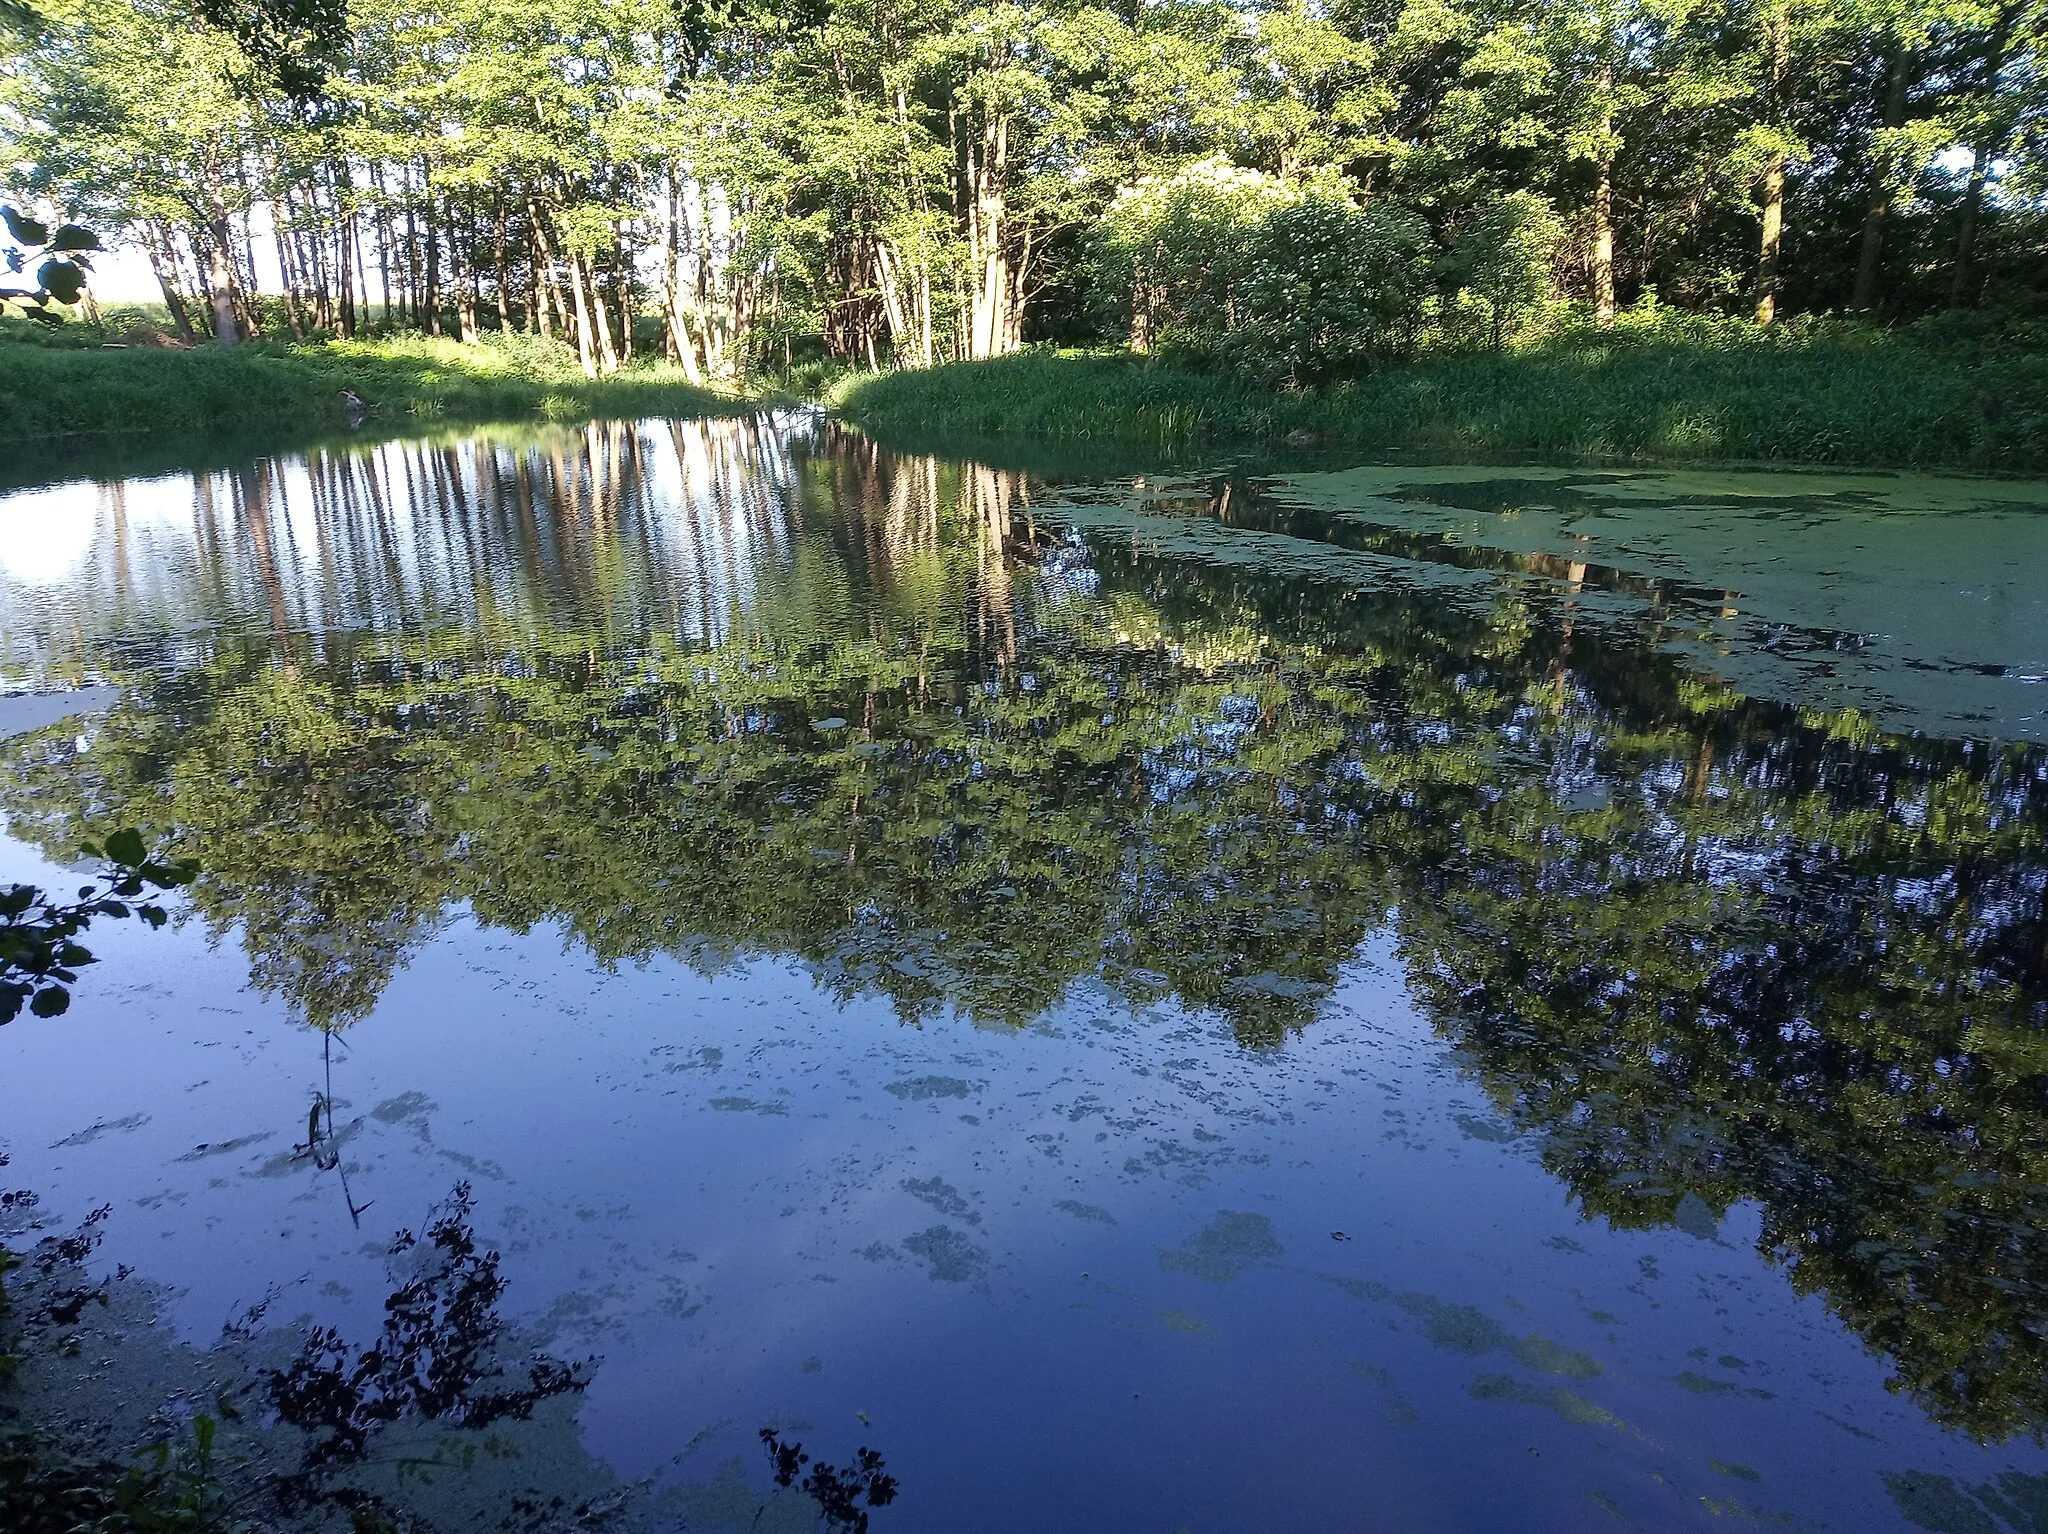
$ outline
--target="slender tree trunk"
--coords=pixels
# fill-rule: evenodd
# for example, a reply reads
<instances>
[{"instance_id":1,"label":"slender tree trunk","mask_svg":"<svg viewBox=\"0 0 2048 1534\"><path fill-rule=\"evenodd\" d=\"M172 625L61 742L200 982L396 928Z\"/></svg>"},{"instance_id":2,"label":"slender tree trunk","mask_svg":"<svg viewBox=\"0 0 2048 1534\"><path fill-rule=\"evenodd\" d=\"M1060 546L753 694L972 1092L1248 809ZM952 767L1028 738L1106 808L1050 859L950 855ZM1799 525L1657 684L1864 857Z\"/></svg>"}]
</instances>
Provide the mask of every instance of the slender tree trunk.
<instances>
[{"instance_id":1,"label":"slender tree trunk","mask_svg":"<svg viewBox=\"0 0 2048 1534\"><path fill-rule=\"evenodd\" d=\"M1979 141L1973 148L1972 168L1960 214L1949 305L1954 308L1973 307L1977 297L1971 268L1990 161L2002 135L1980 128ZM2016 4L2002 9L1990 38L1983 63L1983 95L1988 102L1996 99L2011 27L2021 7Z\"/></svg>"},{"instance_id":2,"label":"slender tree trunk","mask_svg":"<svg viewBox=\"0 0 2048 1534\"><path fill-rule=\"evenodd\" d=\"M457 302L460 340L465 344L476 344L480 338L481 277L479 255L479 232L473 204L465 207L460 237L451 240L451 253L460 252L456 279L459 294Z\"/></svg>"},{"instance_id":3,"label":"slender tree trunk","mask_svg":"<svg viewBox=\"0 0 2048 1534\"><path fill-rule=\"evenodd\" d=\"M355 211L345 213L349 247L353 257L357 291L360 296L360 309L355 311L351 323L367 333L371 328L371 297L361 231Z\"/></svg>"},{"instance_id":4,"label":"slender tree trunk","mask_svg":"<svg viewBox=\"0 0 2048 1534\"><path fill-rule=\"evenodd\" d=\"M919 271L919 343L921 366L929 369L936 360L934 345L935 341L931 270L929 260L921 260Z\"/></svg>"},{"instance_id":5,"label":"slender tree trunk","mask_svg":"<svg viewBox=\"0 0 2048 1534\"><path fill-rule=\"evenodd\" d=\"M1891 206L1897 157L1883 139L1873 159L1873 186L1863 226L1850 308L1864 313L1875 307L1884 228ZM1896 47L1888 54L1886 94L1881 127L1889 133L1903 126L1908 93L1910 61L1906 50Z\"/></svg>"},{"instance_id":6,"label":"slender tree trunk","mask_svg":"<svg viewBox=\"0 0 2048 1534\"><path fill-rule=\"evenodd\" d=\"M664 229L663 272L663 299L666 324L665 348L667 359L672 365L680 365L682 348L675 320L678 312L680 202L675 164L671 161L663 168L667 202L667 216Z\"/></svg>"},{"instance_id":7,"label":"slender tree trunk","mask_svg":"<svg viewBox=\"0 0 2048 1534\"><path fill-rule=\"evenodd\" d=\"M1759 326L1769 326L1775 320L1780 282L1786 156L1780 151L1772 153L1765 166L1762 184L1762 205L1755 319ZM1789 0L1781 0L1772 13L1770 24L1771 69L1770 114L1775 124L1781 118L1784 86L1790 63L1790 29Z\"/></svg>"},{"instance_id":8,"label":"slender tree trunk","mask_svg":"<svg viewBox=\"0 0 2048 1534\"><path fill-rule=\"evenodd\" d=\"M248 187L246 166L238 163L235 169L235 179L245 211L238 235L232 216L222 219L221 228L227 244L235 305L245 339L258 337L262 331L254 250L253 221L248 211Z\"/></svg>"},{"instance_id":9,"label":"slender tree trunk","mask_svg":"<svg viewBox=\"0 0 2048 1534\"><path fill-rule=\"evenodd\" d=\"M316 195L309 193L304 212L288 195L287 205L292 214L291 237L295 254L295 262L306 284L313 306L313 324L316 329L332 332L336 327L335 314L324 245L319 235L320 213Z\"/></svg>"},{"instance_id":10,"label":"slender tree trunk","mask_svg":"<svg viewBox=\"0 0 2048 1534\"><path fill-rule=\"evenodd\" d=\"M1769 326L1775 321L1779 288L1783 219L1785 171L1785 156L1775 155L1766 166L1763 179L1763 200L1755 320L1759 326Z\"/></svg>"},{"instance_id":11,"label":"slender tree trunk","mask_svg":"<svg viewBox=\"0 0 2048 1534\"><path fill-rule=\"evenodd\" d=\"M373 224L378 248L378 263L382 309L382 327L387 333L390 329L393 300L390 258L393 230L382 170L373 166L372 175L374 188L377 194Z\"/></svg>"},{"instance_id":12,"label":"slender tree trunk","mask_svg":"<svg viewBox=\"0 0 2048 1534\"><path fill-rule=\"evenodd\" d=\"M1972 266L1981 206L1988 177L1989 148L1980 144L1973 153L1971 170L1960 212L1949 302L1951 308L1974 307L1976 302Z\"/></svg>"},{"instance_id":13,"label":"slender tree trunk","mask_svg":"<svg viewBox=\"0 0 2048 1534\"><path fill-rule=\"evenodd\" d=\"M892 355L900 364L907 356L914 356L914 321L909 313L901 263L887 240L878 238L874 243L873 256L877 288L890 338Z\"/></svg>"},{"instance_id":14,"label":"slender tree trunk","mask_svg":"<svg viewBox=\"0 0 2048 1534\"><path fill-rule=\"evenodd\" d=\"M335 191L336 215L336 254L339 332L343 337L354 337L357 329L352 272L354 264L354 235L353 220L338 184Z\"/></svg>"},{"instance_id":15,"label":"slender tree trunk","mask_svg":"<svg viewBox=\"0 0 2048 1534\"><path fill-rule=\"evenodd\" d=\"M1596 155L1596 183L1593 205L1592 293L1596 322L1604 327L1612 324L1615 315L1614 250L1612 219L1613 124L1612 107L1614 73L1611 61L1604 61L1601 70L1603 109L1599 143Z\"/></svg>"},{"instance_id":16,"label":"slender tree trunk","mask_svg":"<svg viewBox=\"0 0 2048 1534\"><path fill-rule=\"evenodd\" d=\"M529 196L527 200L529 259L532 279L529 296L529 328L545 338L552 338L551 285L551 259L542 235L541 216L537 200Z\"/></svg>"},{"instance_id":17,"label":"slender tree trunk","mask_svg":"<svg viewBox=\"0 0 2048 1534\"><path fill-rule=\"evenodd\" d=\"M619 328L617 348L618 363L622 367L630 364L633 355L635 311L631 265L623 247L622 239L616 230L612 269L619 313Z\"/></svg>"},{"instance_id":18,"label":"slender tree trunk","mask_svg":"<svg viewBox=\"0 0 2048 1534\"><path fill-rule=\"evenodd\" d=\"M580 362L587 378L594 379L598 376L599 362L594 345L595 330L580 256L571 251L566 262L574 304L576 335Z\"/></svg>"},{"instance_id":19,"label":"slender tree trunk","mask_svg":"<svg viewBox=\"0 0 2048 1534\"><path fill-rule=\"evenodd\" d=\"M304 340L306 332L301 317L297 295L298 275L287 235L285 209L280 203L272 203L273 234L283 291L282 300L288 328L294 340Z\"/></svg>"},{"instance_id":20,"label":"slender tree trunk","mask_svg":"<svg viewBox=\"0 0 2048 1534\"><path fill-rule=\"evenodd\" d=\"M1008 236L1006 199L1008 120L997 115L984 124L979 145L971 148L966 157L965 200L970 263L976 278L967 323L967 356L977 359L991 357L1007 350L1013 283L1006 245Z\"/></svg>"},{"instance_id":21,"label":"slender tree trunk","mask_svg":"<svg viewBox=\"0 0 2048 1534\"><path fill-rule=\"evenodd\" d=\"M416 331L424 330L426 314L424 291L424 255L420 229L421 221L419 209L412 199L411 177L409 169L405 177L407 200L405 214L406 223L405 268L406 303L410 327Z\"/></svg>"},{"instance_id":22,"label":"slender tree trunk","mask_svg":"<svg viewBox=\"0 0 2048 1534\"><path fill-rule=\"evenodd\" d=\"M495 198L496 303L500 335L509 334L513 328L510 294L511 289L508 232L508 216L503 197Z\"/></svg>"},{"instance_id":23,"label":"slender tree trunk","mask_svg":"<svg viewBox=\"0 0 2048 1534\"><path fill-rule=\"evenodd\" d=\"M690 332L684 308L681 281L682 209L675 167L671 166L669 173L669 202L664 263L664 288L668 343L671 359L681 366L689 383L700 387L704 381L704 374L699 364L696 346Z\"/></svg>"},{"instance_id":24,"label":"slender tree trunk","mask_svg":"<svg viewBox=\"0 0 2048 1534\"><path fill-rule=\"evenodd\" d=\"M577 287L579 310L587 314L594 323L594 347L601 370L607 374L618 372L620 365L619 356L603 291L598 282L598 272L594 262L587 261L580 253L572 253L570 259L572 278Z\"/></svg>"},{"instance_id":25,"label":"slender tree trunk","mask_svg":"<svg viewBox=\"0 0 2048 1534\"><path fill-rule=\"evenodd\" d=\"M434 208L430 199L427 205L427 216L423 218L424 266L423 291L425 330L430 335L439 336L442 330L441 239Z\"/></svg>"},{"instance_id":26,"label":"slender tree trunk","mask_svg":"<svg viewBox=\"0 0 2048 1534\"><path fill-rule=\"evenodd\" d=\"M196 339L188 307L175 279L168 271L160 247L167 249L171 241L168 232L160 222L145 227L144 243L152 270L164 300L174 328L182 342L188 347L195 344Z\"/></svg>"},{"instance_id":27,"label":"slender tree trunk","mask_svg":"<svg viewBox=\"0 0 2048 1534\"><path fill-rule=\"evenodd\" d=\"M259 338L262 329L254 291L253 262L245 230L243 240L234 240L232 219L226 219L221 226L228 239L226 246L231 304L239 322L241 336L246 339Z\"/></svg>"}]
</instances>

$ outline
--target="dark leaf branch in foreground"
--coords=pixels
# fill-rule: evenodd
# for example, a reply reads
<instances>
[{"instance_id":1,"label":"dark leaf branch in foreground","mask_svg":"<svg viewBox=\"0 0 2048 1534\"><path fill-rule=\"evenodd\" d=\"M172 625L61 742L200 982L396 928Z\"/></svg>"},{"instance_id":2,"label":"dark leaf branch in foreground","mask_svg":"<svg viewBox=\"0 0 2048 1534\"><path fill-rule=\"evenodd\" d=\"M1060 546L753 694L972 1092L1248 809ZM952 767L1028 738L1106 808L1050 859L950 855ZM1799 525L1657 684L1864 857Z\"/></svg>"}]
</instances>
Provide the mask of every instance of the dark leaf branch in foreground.
<instances>
[{"instance_id":1,"label":"dark leaf branch in foreground","mask_svg":"<svg viewBox=\"0 0 2048 1534\"><path fill-rule=\"evenodd\" d=\"M15 247L4 258L9 276L24 274L34 264L35 288L0 287L0 314L14 312L52 325L64 318L55 305L70 306L81 302L91 268L88 252L103 249L96 233L80 224L64 224L54 229L12 207L0 207L0 216Z\"/></svg>"},{"instance_id":2,"label":"dark leaf branch in foreground","mask_svg":"<svg viewBox=\"0 0 2048 1534\"><path fill-rule=\"evenodd\" d=\"M103 859L104 865L95 882L81 886L74 901L63 901L34 885L16 884L0 888L0 1024L14 1020L25 1004L36 1017L52 1017L66 1012L78 969L95 962L94 955L76 940L96 918L140 918L152 928L162 927L168 913L152 900L135 898L191 883L197 865L161 856L146 846L139 831L126 827L111 834L103 847L88 842L82 849L86 856Z\"/></svg>"}]
</instances>

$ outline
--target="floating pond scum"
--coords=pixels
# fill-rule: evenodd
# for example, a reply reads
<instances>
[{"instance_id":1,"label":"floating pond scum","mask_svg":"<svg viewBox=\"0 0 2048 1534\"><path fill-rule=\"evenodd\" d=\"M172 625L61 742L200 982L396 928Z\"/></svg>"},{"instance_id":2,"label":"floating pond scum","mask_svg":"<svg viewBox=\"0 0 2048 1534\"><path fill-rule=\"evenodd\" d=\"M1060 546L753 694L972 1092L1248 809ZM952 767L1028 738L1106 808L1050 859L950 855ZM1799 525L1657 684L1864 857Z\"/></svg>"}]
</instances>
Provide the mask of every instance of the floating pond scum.
<instances>
[{"instance_id":1,"label":"floating pond scum","mask_svg":"<svg viewBox=\"0 0 2048 1534\"><path fill-rule=\"evenodd\" d=\"M125 825L201 867L165 930L99 926L69 1014L0 1028L0 1131L20 1368L0 1401L82 1455L162 1444L214 1502L261 1526L940 1531L1781 1527L2039 1534L2048 1524L2048 585L2048 485L1953 479L1400 465L1055 476L887 449L809 414L449 433L123 479L82 477L0 495L0 881L71 885L78 846Z\"/></svg>"}]
</instances>

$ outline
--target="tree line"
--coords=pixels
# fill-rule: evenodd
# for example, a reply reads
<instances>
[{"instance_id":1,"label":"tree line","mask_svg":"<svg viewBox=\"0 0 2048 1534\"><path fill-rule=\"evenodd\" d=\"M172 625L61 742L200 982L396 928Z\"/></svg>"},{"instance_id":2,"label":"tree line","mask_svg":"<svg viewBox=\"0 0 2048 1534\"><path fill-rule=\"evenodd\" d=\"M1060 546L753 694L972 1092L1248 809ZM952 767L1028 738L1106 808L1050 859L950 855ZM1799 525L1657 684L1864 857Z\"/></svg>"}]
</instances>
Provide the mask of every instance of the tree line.
<instances>
[{"instance_id":1,"label":"tree line","mask_svg":"<svg viewBox=\"0 0 2048 1534\"><path fill-rule=\"evenodd\" d=\"M361 334L398 327L463 338L518 331L568 340L593 376L658 350L696 378L729 381L820 354L865 367L996 356L1034 340L1151 342L1176 326L1201 349L1296 350L1267 375L1302 383L1356 359L1237 315L1324 308L1353 351L1410 347L1421 333L1496 345L1540 304L1570 299L1599 324L1642 300L1772 322L1790 311L1849 311L1886 318L2041 298L2044 78L2041 0L1159 0L1144 3L764 0L355 0L345 15L310 0L45 0L0 18L13 32L0 84L13 189L146 251L180 339ZM282 302L257 301L257 243L284 280ZM1179 299L1164 265L1227 273ZM1356 247L1391 271L1359 288L1342 253ZM1303 205L1293 233L1263 234L1273 208ZM1131 229L1146 207L1179 233ZM1263 291L1246 244L1266 240ZM1237 325L1201 326L1204 303Z\"/></svg>"}]
</instances>

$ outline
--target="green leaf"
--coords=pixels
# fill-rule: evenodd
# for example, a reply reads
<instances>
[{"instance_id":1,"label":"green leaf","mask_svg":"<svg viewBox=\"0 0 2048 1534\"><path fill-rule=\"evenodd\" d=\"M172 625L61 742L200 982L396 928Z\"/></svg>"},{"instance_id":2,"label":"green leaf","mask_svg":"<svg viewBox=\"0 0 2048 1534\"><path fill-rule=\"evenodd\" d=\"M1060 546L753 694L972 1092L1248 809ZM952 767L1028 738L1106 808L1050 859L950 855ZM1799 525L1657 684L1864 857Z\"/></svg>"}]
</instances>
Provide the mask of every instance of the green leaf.
<instances>
[{"instance_id":1,"label":"green leaf","mask_svg":"<svg viewBox=\"0 0 2048 1534\"><path fill-rule=\"evenodd\" d=\"M37 1017L47 1018L60 1015L68 1009L70 998L68 991L59 986L52 985L38 991L30 1003L30 1010Z\"/></svg>"},{"instance_id":2,"label":"green leaf","mask_svg":"<svg viewBox=\"0 0 2048 1534\"><path fill-rule=\"evenodd\" d=\"M108 859L124 867L136 867L147 861L147 851L140 832L131 826L114 831L107 839L104 850Z\"/></svg>"},{"instance_id":3,"label":"green leaf","mask_svg":"<svg viewBox=\"0 0 2048 1534\"><path fill-rule=\"evenodd\" d=\"M91 251L104 249L96 233L82 225L66 224L57 229L49 244L49 249L58 252Z\"/></svg>"},{"instance_id":4,"label":"green leaf","mask_svg":"<svg viewBox=\"0 0 2048 1534\"><path fill-rule=\"evenodd\" d=\"M0 217L4 217L10 235L19 243L36 246L44 246L49 238L49 231L46 225L22 214L13 207L0 208Z\"/></svg>"},{"instance_id":5,"label":"green leaf","mask_svg":"<svg viewBox=\"0 0 2048 1534\"><path fill-rule=\"evenodd\" d=\"M71 304L78 301L84 282L84 272L72 262L54 259L45 262L38 268L37 277L45 290L60 303Z\"/></svg>"}]
</instances>

